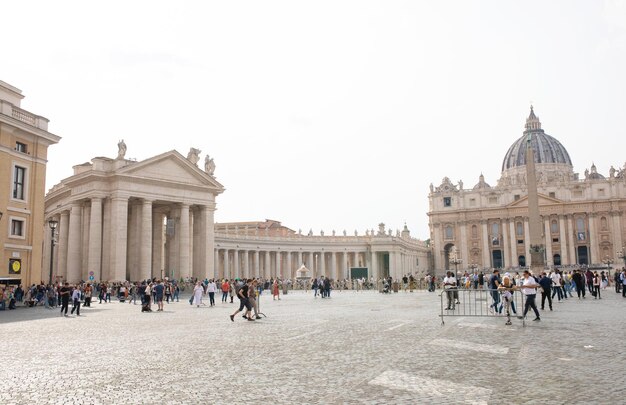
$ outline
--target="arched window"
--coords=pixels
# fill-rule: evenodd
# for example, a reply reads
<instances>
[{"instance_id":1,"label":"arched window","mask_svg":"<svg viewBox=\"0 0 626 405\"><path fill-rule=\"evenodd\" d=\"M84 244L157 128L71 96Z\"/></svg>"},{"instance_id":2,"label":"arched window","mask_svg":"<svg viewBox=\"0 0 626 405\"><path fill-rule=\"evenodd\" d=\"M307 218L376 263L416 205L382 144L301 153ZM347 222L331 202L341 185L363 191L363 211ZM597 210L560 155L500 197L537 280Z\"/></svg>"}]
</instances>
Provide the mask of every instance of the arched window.
<instances>
[{"instance_id":1,"label":"arched window","mask_svg":"<svg viewBox=\"0 0 626 405\"><path fill-rule=\"evenodd\" d=\"M495 236L499 235L499 223L495 222L493 223L492 224L492 235Z\"/></svg>"},{"instance_id":2,"label":"arched window","mask_svg":"<svg viewBox=\"0 0 626 405\"><path fill-rule=\"evenodd\" d=\"M524 229L523 224L522 222L517 222L516 227L516 235L522 237L524 233Z\"/></svg>"},{"instance_id":3,"label":"arched window","mask_svg":"<svg viewBox=\"0 0 626 405\"><path fill-rule=\"evenodd\" d=\"M478 238L477 227L476 225L472 225L471 230L471 235L474 239Z\"/></svg>"},{"instance_id":4,"label":"arched window","mask_svg":"<svg viewBox=\"0 0 626 405\"><path fill-rule=\"evenodd\" d=\"M453 228L451 225L447 225L445 228L445 239L453 239Z\"/></svg>"},{"instance_id":5,"label":"arched window","mask_svg":"<svg viewBox=\"0 0 626 405\"><path fill-rule=\"evenodd\" d=\"M552 220L551 225L551 233L554 234L558 234L559 232L558 226L558 222L556 220Z\"/></svg>"}]
</instances>

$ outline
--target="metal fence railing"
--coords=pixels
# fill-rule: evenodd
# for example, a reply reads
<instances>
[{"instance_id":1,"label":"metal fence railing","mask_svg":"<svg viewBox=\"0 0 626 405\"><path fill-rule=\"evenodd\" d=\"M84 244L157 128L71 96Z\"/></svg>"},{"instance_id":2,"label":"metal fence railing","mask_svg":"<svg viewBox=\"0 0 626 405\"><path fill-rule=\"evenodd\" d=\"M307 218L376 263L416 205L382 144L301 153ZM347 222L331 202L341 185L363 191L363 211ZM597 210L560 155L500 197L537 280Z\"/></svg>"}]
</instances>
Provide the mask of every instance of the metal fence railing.
<instances>
[{"instance_id":1,"label":"metal fence railing","mask_svg":"<svg viewBox=\"0 0 626 405\"><path fill-rule=\"evenodd\" d=\"M507 318L506 324L510 325L511 316L522 315L525 303L525 295L519 291L516 291L507 293L499 290L483 289L453 289L440 290L441 306L440 315L443 326L445 317L492 317ZM526 322L522 319L524 327Z\"/></svg>"}]
</instances>

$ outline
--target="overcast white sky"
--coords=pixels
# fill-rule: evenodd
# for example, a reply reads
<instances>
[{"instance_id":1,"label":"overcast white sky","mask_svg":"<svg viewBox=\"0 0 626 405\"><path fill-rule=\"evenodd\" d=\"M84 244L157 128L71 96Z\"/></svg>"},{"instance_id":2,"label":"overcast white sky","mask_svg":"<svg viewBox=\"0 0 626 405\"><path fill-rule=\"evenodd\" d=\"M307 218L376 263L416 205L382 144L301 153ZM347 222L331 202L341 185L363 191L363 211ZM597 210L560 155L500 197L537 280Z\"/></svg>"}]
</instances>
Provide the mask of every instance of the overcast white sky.
<instances>
[{"instance_id":1,"label":"overcast white sky","mask_svg":"<svg viewBox=\"0 0 626 405\"><path fill-rule=\"evenodd\" d=\"M360 1L165 1L108 1L99 3L79 1L0 1L2 35L0 78L24 91L23 108L50 119L50 131L64 138L49 150L47 189L72 173L71 167L97 156L116 157L119 138L128 144L127 157L141 160L175 148L184 156L192 145L215 158L217 178L227 189L218 199L217 222L275 219L294 229L365 231L382 222L395 229L407 224L415 237L428 238L428 186L447 176L472 188L482 171L488 183L495 185L506 149L521 135L531 101L547 133L562 141L580 174L594 162L605 176L610 166L623 166L626 159L626 1Z\"/></svg>"}]
</instances>

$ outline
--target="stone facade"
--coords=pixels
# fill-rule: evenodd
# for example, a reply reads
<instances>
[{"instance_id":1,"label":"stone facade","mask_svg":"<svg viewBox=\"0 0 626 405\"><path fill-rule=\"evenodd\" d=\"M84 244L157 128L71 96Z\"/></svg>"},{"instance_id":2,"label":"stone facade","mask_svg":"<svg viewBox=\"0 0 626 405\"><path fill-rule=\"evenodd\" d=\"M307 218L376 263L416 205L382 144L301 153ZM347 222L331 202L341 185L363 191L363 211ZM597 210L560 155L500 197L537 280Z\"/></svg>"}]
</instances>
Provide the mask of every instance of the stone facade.
<instances>
[{"instance_id":1,"label":"stone facade","mask_svg":"<svg viewBox=\"0 0 626 405\"><path fill-rule=\"evenodd\" d=\"M51 189L45 199L45 214L47 219L55 219L59 222L53 267L54 279L72 282L83 280L136 281L154 277L168 276L178 278L194 277L204 278L213 274L214 211L216 207L215 199L225 188L211 174L198 168L199 151L193 147L186 158L174 150L139 162L125 158L126 144L120 140L117 159L96 157L89 163L74 166L74 174ZM45 239L46 252L50 251L51 237Z\"/></svg>"},{"instance_id":2,"label":"stone facade","mask_svg":"<svg viewBox=\"0 0 626 405\"><path fill-rule=\"evenodd\" d=\"M605 262L621 263L620 252L624 252L626 195L626 164L618 170L612 167L607 176L598 173L594 164L586 170L583 179L575 172L568 153L558 141L544 132L532 108L524 133L509 149L504 159L501 176L496 185L490 186L481 174L477 184L471 189L464 188L462 180L455 184L446 176L438 187L431 185L429 197L429 221L435 270L439 273L452 267L449 255L456 249L463 269L472 268L486 269L496 267L511 269L530 266L530 239L528 219L528 191L523 149L526 141L530 138L535 157L540 214L543 227L543 248L546 266L566 266L586 264L592 266L603 266Z\"/></svg>"},{"instance_id":3,"label":"stone facade","mask_svg":"<svg viewBox=\"0 0 626 405\"><path fill-rule=\"evenodd\" d=\"M45 179L48 147L59 142L61 137L48 132L48 119L31 113L20 108L23 97L20 90L0 80L0 174L0 211L3 215L0 219L0 277L19 278L24 285L48 279L42 276L42 248L43 242Z\"/></svg>"},{"instance_id":4,"label":"stone facade","mask_svg":"<svg viewBox=\"0 0 626 405\"><path fill-rule=\"evenodd\" d=\"M351 278L351 268L367 268L367 277L391 276L395 279L407 274L424 275L429 268L429 249L425 243L411 237L406 225L402 232L386 230L384 224L380 224L378 230L368 230L360 236L356 230L351 235L346 231L337 232L333 231L327 235L322 231L316 236L311 229L304 235L300 230L297 232L281 225L279 221L268 220L264 222L216 223L215 248L215 259L216 277L265 277L294 278L302 276L312 277L321 275L335 279ZM303 265L309 271L305 274L298 274L297 270Z\"/></svg>"}]
</instances>

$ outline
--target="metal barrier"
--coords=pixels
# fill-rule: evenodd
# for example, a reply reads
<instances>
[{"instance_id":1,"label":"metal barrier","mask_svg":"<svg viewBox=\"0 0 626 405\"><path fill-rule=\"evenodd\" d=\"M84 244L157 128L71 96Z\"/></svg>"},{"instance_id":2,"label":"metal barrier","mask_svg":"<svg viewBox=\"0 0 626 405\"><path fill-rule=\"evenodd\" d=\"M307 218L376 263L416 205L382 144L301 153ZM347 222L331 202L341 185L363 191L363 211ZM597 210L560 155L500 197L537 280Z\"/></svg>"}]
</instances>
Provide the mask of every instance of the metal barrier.
<instances>
[{"instance_id":1,"label":"metal barrier","mask_svg":"<svg viewBox=\"0 0 626 405\"><path fill-rule=\"evenodd\" d=\"M501 291L488 289L456 289L455 288L441 290L441 311L440 315L443 326L445 317L490 317L507 318L506 324L511 325L510 321L511 315L522 315L525 303L525 295L519 291L514 291L508 299ZM521 323L525 326L524 318Z\"/></svg>"}]
</instances>

